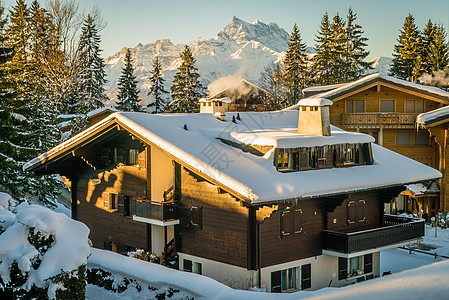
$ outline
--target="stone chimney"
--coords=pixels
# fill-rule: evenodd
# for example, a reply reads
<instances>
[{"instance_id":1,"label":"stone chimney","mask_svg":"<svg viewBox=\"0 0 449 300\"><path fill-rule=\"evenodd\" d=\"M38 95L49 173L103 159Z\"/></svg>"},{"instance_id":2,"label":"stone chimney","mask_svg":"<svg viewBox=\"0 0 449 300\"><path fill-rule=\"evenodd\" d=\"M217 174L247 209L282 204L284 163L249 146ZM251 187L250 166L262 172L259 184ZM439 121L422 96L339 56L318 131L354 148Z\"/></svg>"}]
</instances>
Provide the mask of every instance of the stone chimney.
<instances>
[{"instance_id":1,"label":"stone chimney","mask_svg":"<svg viewBox=\"0 0 449 300\"><path fill-rule=\"evenodd\" d=\"M332 101L324 98L306 98L298 102L299 108L298 131L299 134L311 135L326 136L331 136L330 125L330 121L329 108L333 103Z\"/></svg>"}]
</instances>

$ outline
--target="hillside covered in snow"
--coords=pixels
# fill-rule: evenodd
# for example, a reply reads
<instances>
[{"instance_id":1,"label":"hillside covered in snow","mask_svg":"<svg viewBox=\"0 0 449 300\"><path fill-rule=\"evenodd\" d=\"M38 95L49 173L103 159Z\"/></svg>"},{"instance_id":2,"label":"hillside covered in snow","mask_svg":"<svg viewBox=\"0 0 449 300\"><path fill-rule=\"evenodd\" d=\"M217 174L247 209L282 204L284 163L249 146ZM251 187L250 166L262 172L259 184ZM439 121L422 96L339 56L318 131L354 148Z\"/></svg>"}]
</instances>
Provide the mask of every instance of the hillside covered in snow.
<instances>
[{"instance_id":1,"label":"hillside covered in snow","mask_svg":"<svg viewBox=\"0 0 449 300\"><path fill-rule=\"evenodd\" d=\"M258 80L263 69L270 64L281 61L287 48L289 33L275 23L266 24L258 20L248 23L234 16L230 23L225 26L214 37L207 39L200 37L188 43L196 60L196 66L205 87L219 78L226 77L225 85L229 85L238 81L243 78L254 81ZM148 92L150 87L149 80L149 71L153 69L152 65L155 59L159 57L166 82L167 91L171 83L174 75L181 62L179 56L185 45L181 44L173 44L169 39L159 39L153 43L144 45L140 44L131 49L135 71L141 92L140 97L145 103L149 102ZM126 52L126 47L106 60L106 71L108 82L106 88L111 99L115 99L117 92L117 83L123 67L123 63ZM392 59L383 57L372 60L374 69L369 72L386 72ZM316 52L313 47L308 47L306 52L312 55ZM210 89L220 89L223 85L213 85ZM209 90L213 94L219 90Z\"/></svg>"}]
</instances>

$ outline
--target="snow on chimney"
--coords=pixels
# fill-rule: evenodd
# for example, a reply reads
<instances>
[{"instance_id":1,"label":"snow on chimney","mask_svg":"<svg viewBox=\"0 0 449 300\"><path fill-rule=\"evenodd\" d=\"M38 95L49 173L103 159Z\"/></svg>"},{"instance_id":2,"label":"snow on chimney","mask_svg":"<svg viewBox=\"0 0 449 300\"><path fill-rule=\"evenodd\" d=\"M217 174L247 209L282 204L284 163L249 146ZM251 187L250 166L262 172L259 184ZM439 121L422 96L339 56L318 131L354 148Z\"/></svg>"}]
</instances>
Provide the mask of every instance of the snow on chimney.
<instances>
[{"instance_id":1,"label":"snow on chimney","mask_svg":"<svg viewBox=\"0 0 449 300\"><path fill-rule=\"evenodd\" d=\"M298 102L299 108L298 131L299 134L311 135L326 136L331 136L330 125L330 121L329 108L333 103L332 101L324 98L306 98Z\"/></svg>"}]
</instances>

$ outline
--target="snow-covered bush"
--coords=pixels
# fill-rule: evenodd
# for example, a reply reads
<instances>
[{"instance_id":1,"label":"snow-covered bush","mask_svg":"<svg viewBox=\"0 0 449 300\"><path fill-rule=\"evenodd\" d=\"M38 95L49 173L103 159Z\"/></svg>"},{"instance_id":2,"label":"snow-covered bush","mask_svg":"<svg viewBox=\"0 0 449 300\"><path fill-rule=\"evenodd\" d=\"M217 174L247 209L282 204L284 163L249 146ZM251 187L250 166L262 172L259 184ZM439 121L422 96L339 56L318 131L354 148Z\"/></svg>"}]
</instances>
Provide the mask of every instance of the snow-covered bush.
<instances>
[{"instance_id":1,"label":"snow-covered bush","mask_svg":"<svg viewBox=\"0 0 449 300\"><path fill-rule=\"evenodd\" d=\"M0 192L0 295L17 298L43 299L47 298L70 299L85 299L85 279L87 258L90 254L90 248L88 244L89 229L83 224L69 218L64 214L54 212L47 208L36 205L30 205L26 202L19 204L7 194Z\"/></svg>"},{"instance_id":2,"label":"snow-covered bush","mask_svg":"<svg viewBox=\"0 0 449 300\"><path fill-rule=\"evenodd\" d=\"M128 256L150 262L155 263L160 263L160 259L155 253L146 251L143 249L138 249L135 251L129 251L127 254Z\"/></svg>"}]
</instances>

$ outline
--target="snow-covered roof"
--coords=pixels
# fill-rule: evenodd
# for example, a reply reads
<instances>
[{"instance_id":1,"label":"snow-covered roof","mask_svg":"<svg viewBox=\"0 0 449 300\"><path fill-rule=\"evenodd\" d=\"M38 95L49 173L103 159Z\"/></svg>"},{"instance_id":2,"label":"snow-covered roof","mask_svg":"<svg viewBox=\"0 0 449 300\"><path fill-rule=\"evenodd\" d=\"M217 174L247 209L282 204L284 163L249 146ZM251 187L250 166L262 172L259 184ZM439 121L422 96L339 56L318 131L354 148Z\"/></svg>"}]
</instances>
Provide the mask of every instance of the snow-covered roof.
<instances>
[{"instance_id":1,"label":"snow-covered roof","mask_svg":"<svg viewBox=\"0 0 449 300\"><path fill-rule=\"evenodd\" d=\"M428 112L419 114L416 119L417 126L418 125L424 127L425 125L429 125L441 121L446 120L449 116L449 106L445 106Z\"/></svg>"},{"instance_id":2,"label":"snow-covered roof","mask_svg":"<svg viewBox=\"0 0 449 300\"><path fill-rule=\"evenodd\" d=\"M318 97L311 97L309 98L303 99L298 102L298 105L301 106L329 106L333 105L333 102L330 100L324 98Z\"/></svg>"},{"instance_id":3,"label":"snow-covered roof","mask_svg":"<svg viewBox=\"0 0 449 300\"><path fill-rule=\"evenodd\" d=\"M303 90L304 93L319 93L327 91L332 90L341 86L346 85L346 83L342 83L340 84L325 85L321 86L308 87L304 89Z\"/></svg>"},{"instance_id":4,"label":"snow-covered roof","mask_svg":"<svg viewBox=\"0 0 449 300\"><path fill-rule=\"evenodd\" d=\"M224 98L203 98L199 99L199 101L200 103L205 102L219 102L230 103L231 101L231 99L227 97L222 97Z\"/></svg>"},{"instance_id":5,"label":"snow-covered roof","mask_svg":"<svg viewBox=\"0 0 449 300\"><path fill-rule=\"evenodd\" d=\"M110 106L104 106L99 108L98 108L87 113L86 115L90 118L100 114L108 111L112 113L120 111ZM61 114L57 116L58 119L69 120L67 119L72 119L78 116L81 116L78 114Z\"/></svg>"},{"instance_id":6,"label":"snow-covered roof","mask_svg":"<svg viewBox=\"0 0 449 300\"><path fill-rule=\"evenodd\" d=\"M228 113L225 118L225 122L219 120L211 114L166 114L154 115L142 113L115 113L56 147L25 164L24 169L32 171L42 164L51 162L53 158L65 151L70 152L77 142L92 133L100 130L117 122L147 143L155 145L174 156L178 161L249 200L254 204L281 200L306 198L360 191L417 182L441 177L441 173L430 167L374 144L372 145L374 164L344 168L323 169L285 173L278 172L273 165L273 149L261 157L248 153L224 143L219 139L225 139L237 142L244 139L249 145L262 140L279 147L308 147L332 144L334 140L347 143L372 142L372 137L361 134L345 132L334 127L330 128L333 134L329 137L306 136L294 133L298 118L298 110L269 112L240 112L240 119L234 123L230 121L237 113ZM183 129L186 124L188 130Z\"/></svg>"},{"instance_id":7,"label":"snow-covered roof","mask_svg":"<svg viewBox=\"0 0 449 300\"><path fill-rule=\"evenodd\" d=\"M232 89L239 85L243 83L253 86L253 87L266 93L268 93L266 90L257 85L257 82L252 80L242 79L232 84L228 87L220 91L209 97L210 98L214 98L216 97L225 91L229 89Z\"/></svg>"},{"instance_id":8,"label":"snow-covered roof","mask_svg":"<svg viewBox=\"0 0 449 300\"><path fill-rule=\"evenodd\" d=\"M379 81L396 85L409 89L414 90L426 95L437 98L441 100L449 102L449 93L439 88L430 86L426 86L419 84L396 78L391 76L376 73L360 78L360 79L346 84L331 90L321 93L314 95L314 97L319 97L326 98L332 100L337 97L348 92L353 90L370 84L375 81Z\"/></svg>"}]
</instances>

